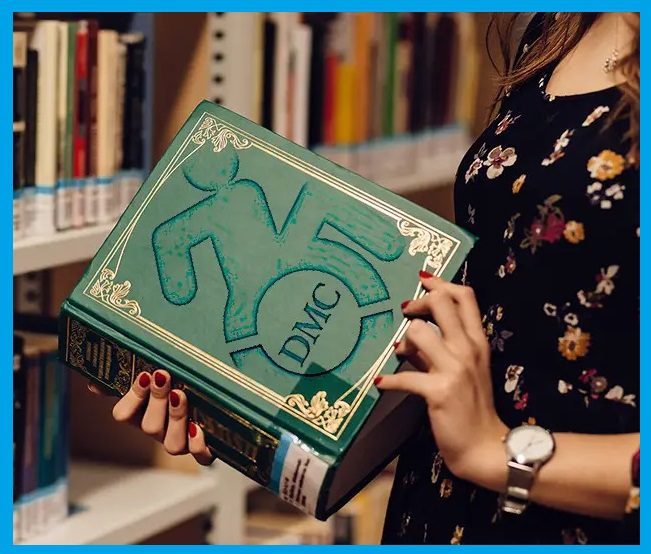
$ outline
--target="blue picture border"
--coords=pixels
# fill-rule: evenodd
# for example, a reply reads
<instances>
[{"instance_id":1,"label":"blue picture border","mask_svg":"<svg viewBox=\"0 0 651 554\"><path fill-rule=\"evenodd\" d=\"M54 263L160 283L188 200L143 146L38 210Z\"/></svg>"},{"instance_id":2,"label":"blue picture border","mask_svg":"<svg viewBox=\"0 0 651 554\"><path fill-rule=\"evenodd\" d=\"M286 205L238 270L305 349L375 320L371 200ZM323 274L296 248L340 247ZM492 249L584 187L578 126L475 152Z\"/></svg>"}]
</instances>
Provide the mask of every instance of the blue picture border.
<instances>
[{"instance_id":1,"label":"blue picture border","mask_svg":"<svg viewBox=\"0 0 651 554\"><path fill-rule=\"evenodd\" d=\"M3 329L0 344L5 376L9 376L12 365L12 341L10 332L13 322L12 310L13 260L12 229L12 191L8 185L12 180L12 149L9 130L12 123L12 12L56 12L79 11L116 12L206 12L216 8L226 11L465 11L486 12L489 8L504 11L636 11L641 13L641 66L646 66L646 41L644 7L643 2L621 1L582 1L576 0L539 2L533 1L497 5L478 1L423 1L353 0L267 1L254 1L160 0L24 0L0 0L0 69L2 77L0 88L0 126L3 130L0 136L2 142L0 172L5 186L0 188L0 289L5 291L1 323ZM0 424L2 428L0 454L2 502L0 508L0 546L2 553L12 547L24 550L73 548L77 551L94 548L90 546L12 546L12 414L8 380L5 389L5 401L0 402ZM521 551L524 547L528 550L549 551L566 548L562 546L472 546L475 550L490 552ZM391 547L387 546L333 546L327 547L293 546L293 550L317 548L366 550L380 548L386 551L402 551L430 546ZM641 521L641 546L581 546L582 550L640 550L647 541L646 525ZM645 287L641 287L640 333L644 338L648 329L648 296ZM641 283L647 282L649 258L645 230L641 234ZM646 189L646 169L641 163L641 227L649 204L649 193ZM643 340L641 350L641 367L646 367L649 360L650 344ZM184 552L201 546L155 546L156 549L182 548ZM236 548L240 551L261 548L242 546L219 546L220 550ZM641 371L641 397L646 389L647 381L645 371ZM641 130L646 129L648 117L645 110L641 110ZM641 404L641 425L645 426L646 414L645 404ZM645 160L646 142L641 140L641 160ZM106 546L110 551L138 546ZM641 70L641 90L644 95L644 72ZM290 547L266 547L266 552ZM647 510L641 510L642 520Z\"/></svg>"}]
</instances>

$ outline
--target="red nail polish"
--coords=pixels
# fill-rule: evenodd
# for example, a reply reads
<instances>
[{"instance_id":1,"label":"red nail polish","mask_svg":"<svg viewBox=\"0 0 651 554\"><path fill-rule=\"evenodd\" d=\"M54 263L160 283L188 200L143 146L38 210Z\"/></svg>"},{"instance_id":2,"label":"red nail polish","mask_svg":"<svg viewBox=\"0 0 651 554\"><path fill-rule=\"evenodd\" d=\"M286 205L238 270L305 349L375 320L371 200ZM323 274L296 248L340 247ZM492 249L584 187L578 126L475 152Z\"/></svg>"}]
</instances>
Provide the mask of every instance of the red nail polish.
<instances>
[{"instance_id":1,"label":"red nail polish","mask_svg":"<svg viewBox=\"0 0 651 554\"><path fill-rule=\"evenodd\" d=\"M160 372L156 371L154 374L154 381L156 386L160 388L164 386L166 382L166 376Z\"/></svg>"},{"instance_id":2,"label":"red nail polish","mask_svg":"<svg viewBox=\"0 0 651 554\"><path fill-rule=\"evenodd\" d=\"M143 388L147 388L150 384L150 375L147 373L142 373L139 378L138 380L139 386Z\"/></svg>"},{"instance_id":3,"label":"red nail polish","mask_svg":"<svg viewBox=\"0 0 651 554\"><path fill-rule=\"evenodd\" d=\"M433 274L427 271L422 270L420 271L419 272L419 276L424 279L428 279L433 277Z\"/></svg>"},{"instance_id":4,"label":"red nail polish","mask_svg":"<svg viewBox=\"0 0 651 554\"><path fill-rule=\"evenodd\" d=\"M396 349L399 347L400 343L400 341L396 341L393 345L393 348Z\"/></svg>"},{"instance_id":5,"label":"red nail polish","mask_svg":"<svg viewBox=\"0 0 651 554\"><path fill-rule=\"evenodd\" d=\"M173 408L175 408L179 406L180 402L180 398L177 392L173 390L172 390L169 395L170 403Z\"/></svg>"},{"instance_id":6,"label":"red nail polish","mask_svg":"<svg viewBox=\"0 0 651 554\"><path fill-rule=\"evenodd\" d=\"M195 423L194 422L190 422L188 426L188 433L190 437L190 438L194 438L197 434L197 427Z\"/></svg>"},{"instance_id":7,"label":"red nail polish","mask_svg":"<svg viewBox=\"0 0 651 554\"><path fill-rule=\"evenodd\" d=\"M401 309L403 309L403 310L409 305L411 301L409 300L405 300L405 301L401 303Z\"/></svg>"},{"instance_id":8,"label":"red nail polish","mask_svg":"<svg viewBox=\"0 0 651 554\"><path fill-rule=\"evenodd\" d=\"M374 385L379 385L383 378L383 377L379 375L374 378Z\"/></svg>"}]
</instances>

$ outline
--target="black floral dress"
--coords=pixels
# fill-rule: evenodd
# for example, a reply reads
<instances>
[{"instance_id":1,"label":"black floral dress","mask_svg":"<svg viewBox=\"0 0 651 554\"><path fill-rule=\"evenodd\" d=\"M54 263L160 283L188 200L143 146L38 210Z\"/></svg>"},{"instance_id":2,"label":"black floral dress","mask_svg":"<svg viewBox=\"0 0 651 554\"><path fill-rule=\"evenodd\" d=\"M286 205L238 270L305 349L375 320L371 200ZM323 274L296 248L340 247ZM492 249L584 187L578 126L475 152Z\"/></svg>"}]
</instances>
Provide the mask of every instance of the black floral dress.
<instances>
[{"instance_id":1,"label":"black floral dress","mask_svg":"<svg viewBox=\"0 0 651 554\"><path fill-rule=\"evenodd\" d=\"M485 331L491 347L495 404L499 415L509 427L535 423L556 432L593 433L627 433L639 431L639 190L640 172L627 156L630 145L624 138L627 121L606 124L621 95L617 88L572 96L554 97L545 92L550 70L508 94L499 115L477 141L461 163L456 179L455 206L457 222L480 238L458 278L474 288L482 312ZM383 542L388 544L535 543L597 544L639 542L636 526L579 516L533 505L520 517L499 514L496 494L455 478L441 461L428 424L424 423L421 432L410 440L401 455L386 518ZM640 504L637 487L628 505L631 512Z\"/></svg>"}]
</instances>

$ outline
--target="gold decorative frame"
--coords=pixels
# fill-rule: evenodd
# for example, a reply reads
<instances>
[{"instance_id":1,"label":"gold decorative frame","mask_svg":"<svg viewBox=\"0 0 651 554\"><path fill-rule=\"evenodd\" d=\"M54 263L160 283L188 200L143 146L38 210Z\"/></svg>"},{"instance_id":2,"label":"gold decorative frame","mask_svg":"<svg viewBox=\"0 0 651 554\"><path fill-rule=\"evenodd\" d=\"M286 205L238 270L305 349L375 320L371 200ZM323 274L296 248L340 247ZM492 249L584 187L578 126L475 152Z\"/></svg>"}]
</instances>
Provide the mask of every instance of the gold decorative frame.
<instances>
[{"instance_id":1,"label":"gold decorative frame","mask_svg":"<svg viewBox=\"0 0 651 554\"><path fill-rule=\"evenodd\" d=\"M273 405L333 440L338 441L372 384L374 378L382 369L393 353L393 344L402 337L410 322L404 319L381 354L360 379L330 404L325 391L317 391L306 395L298 393L283 396L148 319L142 313L139 303L128 296L132 293L132 284L128 279L121 282L117 278L122 257L130 237L144 211L174 171L208 141L216 152L220 151L229 143L237 149L256 148L395 220L401 235L412 238L408 251L411 256L424 254L423 269L440 276L461 244L459 240L331 174L300 159L224 120L207 112L203 112L122 231L82 293L109 310L126 319L189 356L201 364L212 369ZM423 296L425 292L419 282L412 298Z\"/></svg>"}]
</instances>

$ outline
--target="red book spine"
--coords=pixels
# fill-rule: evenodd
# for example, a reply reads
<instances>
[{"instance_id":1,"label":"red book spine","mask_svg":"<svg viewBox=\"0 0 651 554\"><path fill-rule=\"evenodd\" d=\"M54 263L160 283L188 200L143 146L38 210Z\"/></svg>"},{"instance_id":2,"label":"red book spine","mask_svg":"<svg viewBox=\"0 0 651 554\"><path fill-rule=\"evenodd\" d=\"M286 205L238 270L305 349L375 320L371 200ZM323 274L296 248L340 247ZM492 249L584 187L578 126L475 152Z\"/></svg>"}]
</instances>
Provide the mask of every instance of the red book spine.
<instances>
[{"instance_id":1,"label":"red book spine","mask_svg":"<svg viewBox=\"0 0 651 554\"><path fill-rule=\"evenodd\" d=\"M335 142L335 85L337 62L337 56L332 53L326 54L325 65L325 87L323 115L323 143L326 145L333 145Z\"/></svg>"},{"instance_id":2,"label":"red book spine","mask_svg":"<svg viewBox=\"0 0 651 554\"><path fill-rule=\"evenodd\" d=\"M87 166L87 126L88 80L88 61L87 41L88 35L86 27L81 25L76 36L75 77L75 111L73 121L73 177L77 178L86 176Z\"/></svg>"},{"instance_id":3,"label":"red book spine","mask_svg":"<svg viewBox=\"0 0 651 554\"><path fill-rule=\"evenodd\" d=\"M96 176L97 166L97 84L98 79L97 66L97 44L98 22L91 19L88 23L88 80L89 100L87 106L88 110L87 114L88 122L88 139L89 154L87 160L87 175L92 176Z\"/></svg>"}]
</instances>

